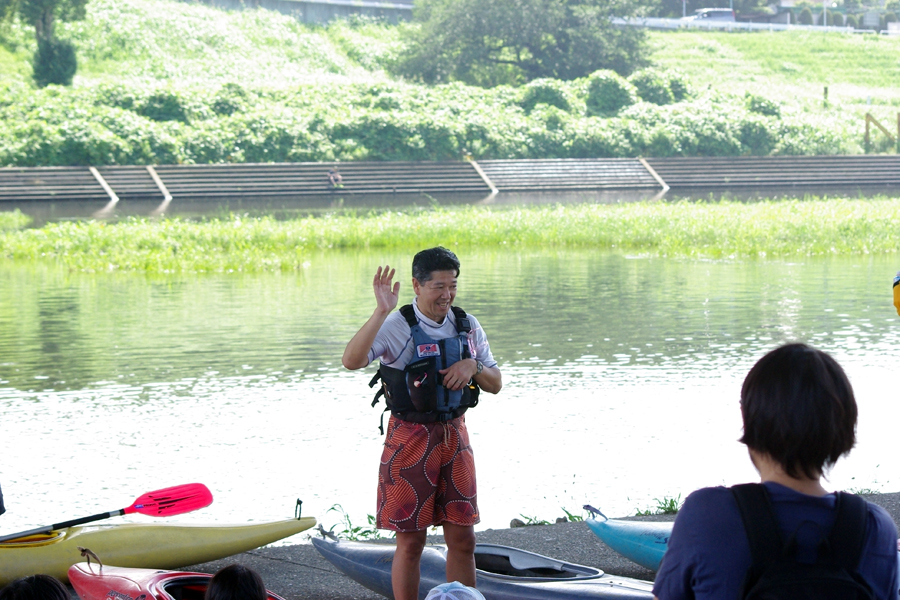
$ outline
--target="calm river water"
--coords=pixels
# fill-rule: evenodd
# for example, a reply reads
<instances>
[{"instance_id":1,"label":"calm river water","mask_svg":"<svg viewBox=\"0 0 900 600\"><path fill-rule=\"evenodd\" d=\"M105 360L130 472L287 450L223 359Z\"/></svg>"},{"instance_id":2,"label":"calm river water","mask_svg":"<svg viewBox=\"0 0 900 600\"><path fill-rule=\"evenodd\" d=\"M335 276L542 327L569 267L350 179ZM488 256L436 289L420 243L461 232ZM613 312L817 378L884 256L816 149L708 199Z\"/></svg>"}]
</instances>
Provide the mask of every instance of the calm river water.
<instances>
[{"instance_id":1,"label":"calm river water","mask_svg":"<svg viewBox=\"0 0 900 600\"><path fill-rule=\"evenodd\" d=\"M174 519L184 522L247 522L290 517L296 497L304 499L304 513L334 524L340 515L327 509L340 503L356 525L374 512L376 473L382 442L368 384L373 368L351 374L339 365L343 346L374 308L370 284L376 266L387 261L409 271L410 253L331 253L312 256L300 274L153 276L114 274L86 275L39 267L0 266L0 479L7 506L0 531L7 532L128 506L141 492L195 480L207 484L216 496L212 507ZM890 281L899 266L896 257L869 256L788 260L713 261L636 258L594 251L516 250L461 251L463 266L457 303L482 321L504 374L502 394L488 397L467 416L477 459L482 529L504 527L519 514L551 520L588 502L615 516L655 506L655 498L687 494L698 487L751 480L755 474L740 443L739 387L754 360L782 341L803 340L832 353L849 372L861 409L858 447L830 475L833 488L899 490L900 454L895 450L900 411L896 365L900 362L900 322L891 304ZM404 274L403 301L413 294Z\"/></svg>"}]
</instances>

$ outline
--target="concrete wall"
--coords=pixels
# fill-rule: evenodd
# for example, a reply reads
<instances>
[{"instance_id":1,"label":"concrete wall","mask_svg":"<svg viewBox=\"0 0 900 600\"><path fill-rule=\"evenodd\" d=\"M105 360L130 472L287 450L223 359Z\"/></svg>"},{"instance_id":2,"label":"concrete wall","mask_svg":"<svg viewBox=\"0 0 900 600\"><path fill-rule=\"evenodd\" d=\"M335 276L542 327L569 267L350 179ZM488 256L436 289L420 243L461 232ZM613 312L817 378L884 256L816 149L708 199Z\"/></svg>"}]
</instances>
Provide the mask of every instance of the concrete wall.
<instances>
[{"instance_id":1,"label":"concrete wall","mask_svg":"<svg viewBox=\"0 0 900 600\"><path fill-rule=\"evenodd\" d=\"M293 16L304 23L323 24L338 18L345 18L355 15L361 15L380 18L392 23L408 20L412 17L412 2L385 2L362 0L200 0L214 6L236 10L247 8L263 8L276 11Z\"/></svg>"}]
</instances>

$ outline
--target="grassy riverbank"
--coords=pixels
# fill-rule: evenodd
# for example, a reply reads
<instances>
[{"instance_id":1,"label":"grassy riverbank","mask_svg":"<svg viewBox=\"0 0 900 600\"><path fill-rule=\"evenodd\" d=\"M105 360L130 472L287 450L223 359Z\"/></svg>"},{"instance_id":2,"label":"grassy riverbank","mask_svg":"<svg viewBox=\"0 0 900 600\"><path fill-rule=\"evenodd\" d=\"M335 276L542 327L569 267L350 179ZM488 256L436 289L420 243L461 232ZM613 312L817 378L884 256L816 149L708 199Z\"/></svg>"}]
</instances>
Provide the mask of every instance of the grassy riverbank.
<instances>
[{"instance_id":1,"label":"grassy riverbank","mask_svg":"<svg viewBox=\"0 0 900 600\"><path fill-rule=\"evenodd\" d=\"M335 22L326 27L305 26L291 17L264 10L224 11L204 5L167 0L91 0L86 21L59 24L59 35L75 43L80 67L72 88L33 89L29 63L35 45L32 30L18 22L0 24L0 165L19 166L378 160L457 160L464 148L479 158L619 157L623 156L816 154L861 153L864 113L871 112L891 129L900 79L900 40L888 36L783 32L768 33L650 32L653 67L671 76L680 71L689 93L682 100L661 106L642 100L613 114L595 115L586 109L587 80L543 82L551 102L534 106L526 86L484 89L455 83L427 87L389 75L412 25L393 26L365 21ZM875 135L875 150L894 151L886 136Z\"/></svg>"},{"instance_id":2,"label":"grassy riverbank","mask_svg":"<svg viewBox=\"0 0 900 600\"><path fill-rule=\"evenodd\" d=\"M251 218L239 216L192 221L179 219L129 219L114 223L95 221L53 223L38 229L22 228L21 216L0 217L0 223L18 221L16 228L0 229L0 257L17 262L44 261L81 271L212 272L288 271L302 269L308 253L324 249L415 248L438 244L454 247L575 247L652 256L722 258L805 256L837 254L891 253L900 251L900 198L853 199L813 199L746 204L728 201L709 203L643 203L612 205L592 204L505 208L468 206L459 208L417 209L356 214L349 212L281 221L268 217Z\"/></svg>"}]
</instances>

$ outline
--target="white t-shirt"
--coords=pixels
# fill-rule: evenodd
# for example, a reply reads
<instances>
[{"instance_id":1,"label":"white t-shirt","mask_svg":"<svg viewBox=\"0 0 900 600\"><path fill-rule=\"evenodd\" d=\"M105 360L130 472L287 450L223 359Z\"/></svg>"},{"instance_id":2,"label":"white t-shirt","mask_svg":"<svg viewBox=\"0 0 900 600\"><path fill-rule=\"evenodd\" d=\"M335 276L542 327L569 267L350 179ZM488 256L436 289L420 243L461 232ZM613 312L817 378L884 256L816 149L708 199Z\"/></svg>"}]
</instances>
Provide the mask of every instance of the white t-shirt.
<instances>
[{"instance_id":1,"label":"white t-shirt","mask_svg":"<svg viewBox=\"0 0 900 600\"><path fill-rule=\"evenodd\" d=\"M381 364L398 369L403 369L413 359L414 345L410 327L401 313L397 311L389 315L381 327L367 356L367 365L380 358ZM433 339L440 340L457 336L456 317L451 310L440 325L419 311L415 298L412 303L417 318L424 333ZM487 367L493 367L497 364L492 355L487 338L477 319L467 313L471 328L468 337L472 357L481 362Z\"/></svg>"}]
</instances>

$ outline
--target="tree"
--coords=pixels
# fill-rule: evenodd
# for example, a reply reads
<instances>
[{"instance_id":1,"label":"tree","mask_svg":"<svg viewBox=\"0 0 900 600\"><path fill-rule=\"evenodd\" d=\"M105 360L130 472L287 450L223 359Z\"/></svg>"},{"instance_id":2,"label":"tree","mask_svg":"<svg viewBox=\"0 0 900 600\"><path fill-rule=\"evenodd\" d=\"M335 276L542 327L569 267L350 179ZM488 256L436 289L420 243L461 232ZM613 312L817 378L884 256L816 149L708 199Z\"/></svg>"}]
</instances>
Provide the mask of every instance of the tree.
<instances>
[{"instance_id":1,"label":"tree","mask_svg":"<svg viewBox=\"0 0 900 600\"><path fill-rule=\"evenodd\" d=\"M0 17L9 18L17 14L27 24L34 27L39 49L34 59L35 71L35 81L41 86L53 83L68 85L71 81L76 67L74 49L70 43L57 40L54 29L57 21L66 21L79 20L85 17L87 0L0 0Z\"/></svg>"},{"instance_id":2,"label":"tree","mask_svg":"<svg viewBox=\"0 0 900 600\"><path fill-rule=\"evenodd\" d=\"M623 75L645 65L647 51L644 32L639 28L615 27L610 18L634 16L639 10L636 0L419 0L413 16L421 25L394 69L400 74L429 82L457 80L476 85L517 84L540 78L571 79L588 75L600 69L611 69Z\"/></svg>"}]
</instances>

